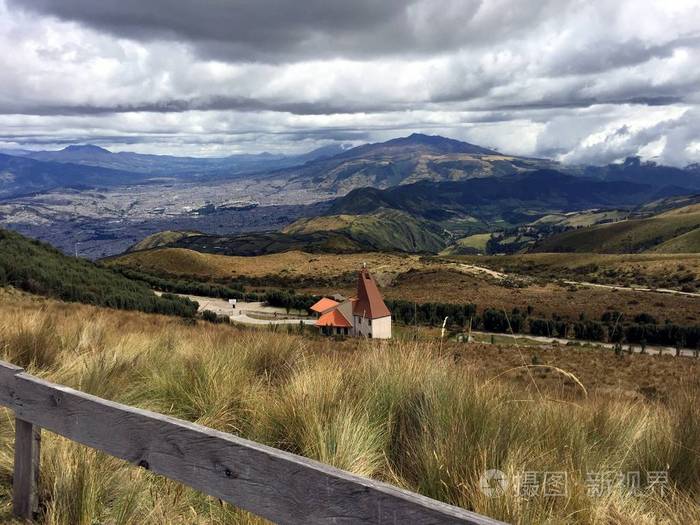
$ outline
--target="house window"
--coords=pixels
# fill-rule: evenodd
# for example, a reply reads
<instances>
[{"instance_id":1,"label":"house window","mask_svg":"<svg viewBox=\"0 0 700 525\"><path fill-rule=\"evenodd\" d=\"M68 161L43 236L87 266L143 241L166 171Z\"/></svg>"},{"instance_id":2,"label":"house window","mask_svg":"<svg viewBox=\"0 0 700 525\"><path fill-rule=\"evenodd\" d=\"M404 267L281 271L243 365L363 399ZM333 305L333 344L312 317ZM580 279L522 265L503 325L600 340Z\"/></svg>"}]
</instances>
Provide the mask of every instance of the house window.
<instances>
[{"instance_id":1,"label":"house window","mask_svg":"<svg viewBox=\"0 0 700 525\"><path fill-rule=\"evenodd\" d=\"M368 319L368 322L369 326L372 326L372 319Z\"/></svg>"}]
</instances>

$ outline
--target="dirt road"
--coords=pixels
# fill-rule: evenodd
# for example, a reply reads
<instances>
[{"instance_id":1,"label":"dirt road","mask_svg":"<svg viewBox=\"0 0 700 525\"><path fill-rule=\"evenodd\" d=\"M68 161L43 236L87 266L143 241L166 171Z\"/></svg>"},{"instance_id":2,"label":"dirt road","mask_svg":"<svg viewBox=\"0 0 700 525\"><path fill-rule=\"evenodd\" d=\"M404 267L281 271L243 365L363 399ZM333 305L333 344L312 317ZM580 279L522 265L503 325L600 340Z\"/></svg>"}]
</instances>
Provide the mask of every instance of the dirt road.
<instances>
[{"instance_id":1,"label":"dirt road","mask_svg":"<svg viewBox=\"0 0 700 525\"><path fill-rule=\"evenodd\" d=\"M268 306L260 302L237 302L235 308L230 305L227 300L201 296L177 294L195 301L199 304L199 312L208 310L220 315L228 316L232 322L251 325L265 326L274 325L299 325L300 322L306 325L313 325L316 319L309 319L308 316L292 315L288 315L285 309L281 308Z\"/></svg>"},{"instance_id":2,"label":"dirt road","mask_svg":"<svg viewBox=\"0 0 700 525\"><path fill-rule=\"evenodd\" d=\"M605 348L612 350L615 344L609 343L568 339L533 335L527 334L516 334L515 336L507 334L499 334L487 332L476 331L472 331L472 336L480 336L480 339L488 341L491 336L499 338L511 338L516 346L518 338L550 344L566 345L572 343L588 346ZM675 355L676 349L672 347L664 346L653 346L647 345L645 349L645 353L651 355ZM687 357L695 357L695 351L691 349L681 349L678 356ZM641 346L632 344L632 353L641 354ZM628 353L629 344L623 344L623 353Z\"/></svg>"},{"instance_id":3,"label":"dirt road","mask_svg":"<svg viewBox=\"0 0 700 525\"><path fill-rule=\"evenodd\" d=\"M650 288L638 286L627 286L611 284L603 284L586 282L569 280L563 280L565 284L578 286L604 288L614 290L624 290L629 291L658 293L696 297L700 298L700 293L692 292L685 292L677 290L660 288ZM499 280L503 280L509 278L516 279L528 279L528 277L516 274L508 274L496 271L488 268L470 264L460 263L456 265L459 270L474 275L487 275Z\"/></svg>"}]
</instances>

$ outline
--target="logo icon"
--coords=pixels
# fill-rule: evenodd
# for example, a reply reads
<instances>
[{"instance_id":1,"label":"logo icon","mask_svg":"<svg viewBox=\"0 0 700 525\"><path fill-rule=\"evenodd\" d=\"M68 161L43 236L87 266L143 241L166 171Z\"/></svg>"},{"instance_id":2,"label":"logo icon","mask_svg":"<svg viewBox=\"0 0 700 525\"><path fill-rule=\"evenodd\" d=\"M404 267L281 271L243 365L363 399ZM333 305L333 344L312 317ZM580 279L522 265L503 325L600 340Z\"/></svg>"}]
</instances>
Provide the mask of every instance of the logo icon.
<instances>
[{"instance_id":1,"label":"logo icon","mask_svg":"<svg viewBox=\"0 0 700 525\"><path fill-rule=\"evenodd\" d=\"M481 490L486 496L491 498L503 496L508 487L509 483L505 473L497 469L489 469L484 472L480 478L480 486Z\"/></svg>"}]
</instances>

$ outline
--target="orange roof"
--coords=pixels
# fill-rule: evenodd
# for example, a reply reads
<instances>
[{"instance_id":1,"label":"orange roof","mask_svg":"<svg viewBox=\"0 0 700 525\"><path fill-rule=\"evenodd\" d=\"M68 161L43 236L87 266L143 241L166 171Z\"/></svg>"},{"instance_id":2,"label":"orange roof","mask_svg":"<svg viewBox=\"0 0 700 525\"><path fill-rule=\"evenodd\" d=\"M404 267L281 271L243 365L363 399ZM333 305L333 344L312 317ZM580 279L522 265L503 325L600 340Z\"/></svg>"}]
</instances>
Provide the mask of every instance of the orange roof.
<instances>
[{"instance_id":1,"label":"orange roof","mask_svg":"<svg viewBox=\"0 0 700 525\"><path fill-rule=\"evenodd\" d=\"M374 279L368 271L363 268L359 273L358 280L357 299L353 304L353 314L372 319L380 318L392 315L384 302Z\"/></svg>"},{"instance_id":2,"label":"orange roof","mask_svg":"<svg viewBox=\"0 0 700 525\"><path fill-rule=\"evenodd\" d=\"M352 326L348 320L343 316L341 312L336 309L334 309L322 315L317 321L315 325L320 327L325 326L337 327L346 328L351 328Z\"/></svg>"},{"instance_id":3,"label":"orange roof","mask_svg":"<svg viewBox=\"0 0 700 525\"><path fill-rule=\"evenodd\" d=\"M339 303L329 298L323 297L313 305L309 308L313 311L317 313L322 313L326 312L332 308L336 307Z\"/></svg>"}]
</instances>

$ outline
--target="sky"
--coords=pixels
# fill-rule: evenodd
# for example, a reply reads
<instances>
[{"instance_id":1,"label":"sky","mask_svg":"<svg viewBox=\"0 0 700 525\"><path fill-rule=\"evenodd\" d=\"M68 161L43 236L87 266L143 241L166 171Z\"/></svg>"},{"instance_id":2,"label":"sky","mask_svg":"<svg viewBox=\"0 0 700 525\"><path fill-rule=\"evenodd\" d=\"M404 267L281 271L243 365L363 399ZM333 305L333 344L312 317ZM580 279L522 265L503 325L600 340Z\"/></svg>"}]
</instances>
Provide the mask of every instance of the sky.
<instances>
[{"instance_id":1,"label":"sky","mask_svg":"<svg viewBox=\"0 0 700 525\"><path fill-rule=\"evenodd\" d=\"M555 158L563 162L603 164L634 155L679 167L700 160L700 0L171 0L0 0L0 148L57 149L73 143L93 143L118 151L205 156L263 152L298 153L333 143L352 144L380 141L416 132L444 135L513 154Z\"/></svg>"}]
</instances>

